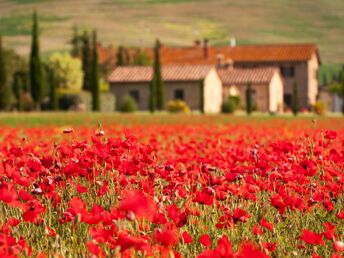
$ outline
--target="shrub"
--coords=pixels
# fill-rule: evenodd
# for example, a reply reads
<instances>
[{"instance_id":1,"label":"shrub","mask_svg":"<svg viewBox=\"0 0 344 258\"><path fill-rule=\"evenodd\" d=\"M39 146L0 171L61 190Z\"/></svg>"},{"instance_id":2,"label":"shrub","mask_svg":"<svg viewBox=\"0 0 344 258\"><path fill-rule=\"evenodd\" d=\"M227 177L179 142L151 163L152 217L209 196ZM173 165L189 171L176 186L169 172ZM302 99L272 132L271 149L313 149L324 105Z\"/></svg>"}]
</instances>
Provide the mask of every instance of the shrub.
<instances>
[{"instance_id":1,"label":"shrub","mask_svg":"<svg viewBox=\"0 0 344 258\"><path fill-rule=\"evenodd\" d=\"M120 108L120 111L123 112L135 112L137 109L137 105L135 101L132 97L128 96L125 96L122 101Z\"/></svg>"},{"instance_id":2,"label":"shrub","mask_svg":"<svg viewBox=\"0 0 344 258\"><path fill-rule=\"evenodd\" d=\"M173 113L186 113L190 112L190 108L188 106L184 101L180 100L172 100L167 103L167 111Z\"/></svg>"},{"instance_id":3,"label":"shrub","mask_svg":"<svg viewBox=\"0 0 344 258\"><path fill-rule=\"evenodd\" d=\"M229 100L233 102L234 102L236 108L238 108L240 103L240 96L229 96L228 99Z\"/></svg>"},{"instance_id":4,"label":"shrub","mask_svg":"<svg viewBox=\"0 0 344 258\"><path fill-rule=\"evenodd\" d=\"M326 111L327 108L325 103L321 101L317 101L314 105L313 108L313 112L319 115L323 115L327 112Z\"/></svg>"},{"instance_id":5,"label":"shrub","mask_svg":"<svg viewBox=\"0 0 344 258\"><path fill-rule=\"evenodd\" d=\"M231 99L229 99L224 102L223 103L221 109L222 113L224 113L228 114L233 113L236 109L236 103Z\"/></svg>"}]
</instances>

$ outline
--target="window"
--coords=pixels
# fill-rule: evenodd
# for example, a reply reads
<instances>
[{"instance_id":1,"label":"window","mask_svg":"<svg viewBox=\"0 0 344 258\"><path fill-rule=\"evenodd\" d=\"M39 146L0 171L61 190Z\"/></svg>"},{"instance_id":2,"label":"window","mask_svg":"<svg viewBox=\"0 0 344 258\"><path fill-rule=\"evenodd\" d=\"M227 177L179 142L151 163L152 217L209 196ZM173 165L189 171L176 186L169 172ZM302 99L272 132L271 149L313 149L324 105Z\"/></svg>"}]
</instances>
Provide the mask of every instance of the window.
<instances>
[{"instance_id":1,"label":"window","mask_svg":"<svg viewBox=\"0 0 344 258\"><path fill-rule=\"evenodd\" d=\"M129 93L129 94L136 102L137 104L140 100L140 95L138 90L131 90Z\"/></svg>"},{"instance_id":2,"label":"window","mask_svg":"<svg viewBox=\"0 0 344 258\"><path fill-rule=\"evenodd\" d=\"M280 69L281 73L283 77L294 77L295 73L295 70L293 66L282 66Z\"/></svg>"},{"instance_id":3,"label":"window","mask_svg":"<svg viewBox=\"0 0 344 258\"><path fill-rule=\"evenodd\" d=\"M178 89L174 91L174 99L184 100L184 90L180 89Z\"/></svg>"}]
</instances>

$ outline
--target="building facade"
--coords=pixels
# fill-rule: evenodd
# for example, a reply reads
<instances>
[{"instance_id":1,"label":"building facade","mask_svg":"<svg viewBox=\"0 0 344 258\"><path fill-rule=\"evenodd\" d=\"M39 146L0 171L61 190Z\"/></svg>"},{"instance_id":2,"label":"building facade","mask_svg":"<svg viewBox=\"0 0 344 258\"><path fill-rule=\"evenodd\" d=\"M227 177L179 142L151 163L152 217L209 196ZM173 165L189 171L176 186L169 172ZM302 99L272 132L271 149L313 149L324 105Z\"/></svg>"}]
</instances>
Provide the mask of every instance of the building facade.
<instances>
[{"instance_id":1,"label":"building facade","mask_svg":"<svg viewBox=\"0 0 344 258\"><path fill-rule=\"evenodd\" d=\"M222 83L215 68L210 65L173 65L162 67L162 75L164 82L164 91L165 103L171 100L179 99L185 101L191 110L198 110L207 113L220 113L222 102ZM137 104L139 110L149 110L150 85L153 75L153 71L152 67L146 66L125 66L123 67L118 67L113 71L109 77L110 89L116 98L116 109L119 110L125 96L130 96L134 98Z\"/></svg>"}]
</instances>

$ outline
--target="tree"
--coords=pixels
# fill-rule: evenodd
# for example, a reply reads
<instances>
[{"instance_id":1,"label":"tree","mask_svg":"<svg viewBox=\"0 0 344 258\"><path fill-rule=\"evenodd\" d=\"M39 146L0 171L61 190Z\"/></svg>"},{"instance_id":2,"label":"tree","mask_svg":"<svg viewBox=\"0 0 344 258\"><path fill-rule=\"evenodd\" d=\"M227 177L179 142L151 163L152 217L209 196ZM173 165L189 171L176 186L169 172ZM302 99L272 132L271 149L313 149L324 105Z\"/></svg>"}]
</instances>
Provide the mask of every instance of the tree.
<instances>
[{"instance_id":1,"label":"tree","mask_svg":"<svg viewBox=\"0 0 344 258\"><path fill-rule=\"evenodd\" d=\"M119 66L123 66L130 65L130 57L127 48L123 47L124 46L120 46L118 47L117 56L117 61L116 65Z\"/></svg>"},{"instance_id":2,"label":"tree","mask_svg":"<svg viewBox=\"0 0 344 258\"><path fill-rule=\"evenodd\" d=\"M74 92L72 93L78 92L82 89L83 83L83 74L81 61L77 58L73 58L69 53L63 53L55 52L49 56L47 63L49 78L49 84L51 81L51 73L53 73L55 87L63 91L64 90L68 92Z\"/></svg>"},{"instance_id":3,"label":"tree","mask_svg":"<svg viewBox=\"0 0 344 258\"><path fill-rule=\"evenodd\" d=\"M4 52L2 46L2 38L0 35L0 109L3 110L7 108L10 102L10 89L7 80L7 73L5 65L5 61Z\"/></svg>"},{"instance_id":4,"label":"tree","mask_svg":"<svg viewBox=\"0 0 344 258\"><path fill-rule=\"evenodd\" d=\"M152 87L151 85L152 90L153 90L151 94L155 94L156 95L155 100L153 98L152 102L156 101L156 108L161 111L164 107L164 85L162 76L161 72L160 53L160 44L159 40L156 40L156 42L154 50L154 57L153 72Z\"/></svg>"},{"instance_id":5,"label":"tree","mask_svg":"<svg viewBox=\"0 0 344 258\"><path fill-rule=\"evenodd\" d=\"M151 65L151 60L148 54L144 52L139 48L138 48L134 57L133 64L134 65L142 66Z\"/></svg>"},{"instance_id":6,"label":"tree","mask_svg":"<svg viewBox=\"0 0 344 258\"><path fill-rule=\"evenodd\" d=\"M33 14L32 38L31 52L30 59L30 74L31 94L33 99L36 105L36 108L40 109L40 105L42 101L43 95L43 79L42 68L39 51L39 32L37 14L35 11Z\"/></svg>"},{"instance_id":7,"label":"tree","mask_svg":"<svg viewBox=\"0 0 344 258\"><path fill-rule=\"evenodd\" d=\"M92 55L90 38L89 33L85 31L82 37L82 60L83 80L83 89L87 90L91 90L91 76L92 70L91 72L92 66Z\"/></svg>"},{"instance_id":8,"label":"tree","mask_svg":"<svg viewBox=\"0 0 344 258\"><path fill-rule=\"evenodd\" d=\"M78 27L75 25L73 28L73 35L71 40L70 43L72 46L71 55L74 57L79 57L79 59L82 55L82 37L79 33Z\"/></svg>"},{"instance_id":9,"label":"tree","mask_svg":"<svg viewBox=\"0 0 344 258\"><path fill-rule=\"evenodd\" d=\"M92 52L93 50L92 61L92 75L91 79L92 97L92 110L95 111L100 111L100 94L99 75L99 67L98 60L97 41L97 35L95 29L93 32L93 45Z\"/></svg>"},{"instance_id":10,"label":"tree","mask_svg":"<svg viewBox=\"0 0 344 258\"><path fill-rule=\"evenodd\" d=\"M250 82L249 81L248 86L246 90L246 111L249 116L252 113L253 109L253 103L252 94L253 96L252 83Z\"/></svg>"},{"instance_id":11,"label":"tree","mask_svg":"<svg viewBox=\"0 0 344 258\"><path fill-rule=\"evenodd\" d=\"M17 107L18 111L22 111L23 109L23 97L24 83L23 76L21 72L16 72L14 75L13 84L13 88L14 94L16 98L17 102Z\"/></svg>"},{"instance_id":12,"label":"tree","mask_svg":"<svg viewBox=\"0 0 344 258\"><path fill-rule=\"evenodd\" d=\"M292 108L291 106L292 110L292 111L295 116L298 114L299 110L299 101L298 90L298 86L296 82L295 81L293 85L292 100L292 104L291 102Z\"/></svg>"}]
</instances>

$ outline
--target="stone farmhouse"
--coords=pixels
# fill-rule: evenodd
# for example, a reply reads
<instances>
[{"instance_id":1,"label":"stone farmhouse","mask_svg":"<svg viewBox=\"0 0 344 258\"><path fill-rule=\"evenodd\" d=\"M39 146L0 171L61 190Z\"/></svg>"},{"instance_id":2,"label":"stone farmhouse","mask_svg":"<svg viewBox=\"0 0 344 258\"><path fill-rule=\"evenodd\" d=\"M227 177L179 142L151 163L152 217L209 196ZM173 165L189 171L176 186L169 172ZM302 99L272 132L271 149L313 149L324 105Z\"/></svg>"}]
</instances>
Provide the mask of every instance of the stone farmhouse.
<instances>
[{"instance_id":1,"label":"stone farmhouse","mask_svg":"<svg viewBox=\"0 0 344 258\"><path fill-rule=\"evenodd\" d=\"M317 76L320 59L318 50L316 44L286 44L264 45L216 46L209 46L207 39L204 42L196 41L194 45L189 47L169 47L162 45L160 52L162 67L173 65L190 65L196 67L199 65L211 65L216 68L223 85L223 99L230 94L236 94L240 95L241 103L244 104L245 97L243 96L248 83L253 83L255 92L255 101L260 111L278 112L287 107L291 107L292 92L293 86L296 82L298 89L300 108L309 108L315 104L318 94L318 83ZM100 47L100 62L115 62L117 50L113 48L107 49ZM146 53L153 60L153 48L145 48L140 50ZM135 49L128 48L129 55L134 54ZM281 83L283 84L282 95L281 100Z\"/></svg>"},{"instance_id":2,"label":"stone farmhouse","mask_svg":"<svg viewBox=\"0 0 344 258\"><path fill-rule=\"evenodd\" d=\"M170 100L179 99L184 100L188 105L191 110L201 110L207 113L220 113L222 102L222 83L214 66L208 65L168 65L162 67L162 76L164 81L165 97L165 104ZM134 98L140 110L149 110L150 83L153 76L153 70L151 66L119 66L113 71L109 77L110 89L116 97L116 109L120 108L123 97L127 95Z\"/></svg>"}]
</instances>

